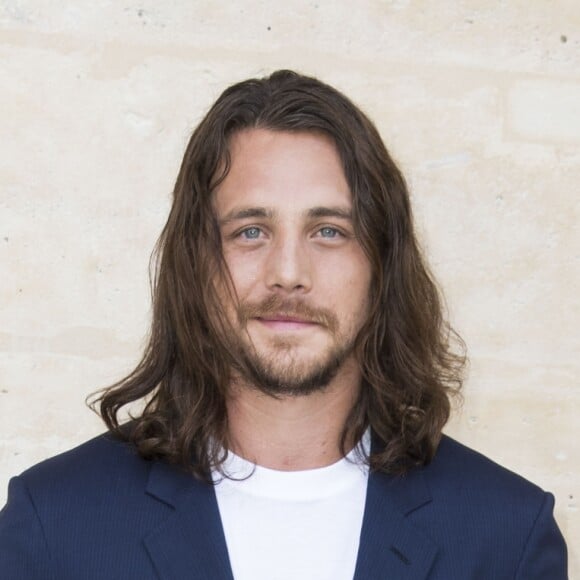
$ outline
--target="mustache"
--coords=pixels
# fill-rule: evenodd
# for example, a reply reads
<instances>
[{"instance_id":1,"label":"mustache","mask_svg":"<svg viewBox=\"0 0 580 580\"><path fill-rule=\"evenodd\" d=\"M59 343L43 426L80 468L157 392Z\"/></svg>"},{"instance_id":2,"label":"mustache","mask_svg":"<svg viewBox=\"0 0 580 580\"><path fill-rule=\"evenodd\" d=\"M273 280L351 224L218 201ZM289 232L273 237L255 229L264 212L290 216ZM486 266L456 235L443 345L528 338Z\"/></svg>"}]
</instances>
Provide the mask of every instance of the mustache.
<instances>
[{"instance_id":1,"label":"mustache","mask_svg":"<svg viewBox=\"0 0 580 580\"><path fill-rule=\"evenodd\" d=\"M336 332L338 328L338 322L333 312L326 308L310 306L302 300L293 299L289 300L276 295L273 295L259 302L241 302L238 307L238 318L241 325L246 325L249 320L255 318L264 318L275 315L301 319L310 322L318 324L327 328L332 332Z\"/></svg>"}]
</instances>

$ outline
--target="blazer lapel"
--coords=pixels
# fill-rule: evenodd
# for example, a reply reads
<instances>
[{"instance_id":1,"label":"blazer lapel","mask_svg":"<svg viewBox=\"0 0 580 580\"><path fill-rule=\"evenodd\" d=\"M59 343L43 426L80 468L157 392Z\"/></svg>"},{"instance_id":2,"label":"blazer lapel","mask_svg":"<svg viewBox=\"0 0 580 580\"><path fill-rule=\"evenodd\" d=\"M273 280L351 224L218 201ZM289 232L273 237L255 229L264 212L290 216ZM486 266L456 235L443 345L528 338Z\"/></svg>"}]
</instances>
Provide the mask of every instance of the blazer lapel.
<instances>
[{"instance_id":1,"label":"blazer lapel","mask_svg":"<svg viewBox=\"0 0 580 580\"><path fill-rule=\"evenodd\" d=\"M198 481L192 476L173 467L162 463L153 463L147 489L148 494L167 504L172 510L162 525L150 532L143 540L161 580L233 580L225 539L213 486Z\"/></svg>"},{"instance_id":2,"label":"blazer lapel","mask_svg":"<svg viewBox=\"0 0 580 580\"><path fill-rule=\"evenodd\" d=\"M422 580L426 578L433 564L437 551L436 545L407 519L407 515L432 501L422 470L414 470L404 477L396 477L378 473L371 473L369 477L366 501L354 580Z\"/></svg>"},{"instance_id":3,"label":"blazer lapel","mask_svg":"<svg viewBox=\"0 0 580 580\"><path fill-rule=\"evenodd\" d=\"M200 482L190 475L162 462L154 462L151 468L147 489L149 495L167 505L168 515L161 525L149 532L143 540L160 580L234 580L216 498L213 486ZM409 521L408 515L432 501L422 470L416 469L404 477L394 477L379 473L370 473L354 580L425 580L432 566L438 550L436 544Z\"/></svg>"}]
</instances>

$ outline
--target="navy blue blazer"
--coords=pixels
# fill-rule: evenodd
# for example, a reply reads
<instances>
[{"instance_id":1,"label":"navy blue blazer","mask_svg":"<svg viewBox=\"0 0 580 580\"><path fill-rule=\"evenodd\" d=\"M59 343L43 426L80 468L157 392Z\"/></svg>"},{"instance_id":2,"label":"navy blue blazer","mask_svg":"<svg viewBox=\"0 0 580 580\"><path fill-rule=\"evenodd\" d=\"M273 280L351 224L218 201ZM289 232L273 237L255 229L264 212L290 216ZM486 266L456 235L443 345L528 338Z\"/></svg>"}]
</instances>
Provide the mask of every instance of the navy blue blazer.
<instances>
[{"instance_id":1,"label":"navy blue blazer","mask_svg":"<svg viewBox=\"0 0 580 580\"><path fill-rule=\"evenodd\" d=\"M0 514L0 578L4 580L233 580L214 488L163 462L142 460L130 446L103 434L73 450L43 462L10 481L8 502ZM461 580L480 579L563 580L567 578L566 546L552 515L554 496L445 436L432 463L403 477L370 474L355 575L355 580Z\"/></svg>"}]
</instances>

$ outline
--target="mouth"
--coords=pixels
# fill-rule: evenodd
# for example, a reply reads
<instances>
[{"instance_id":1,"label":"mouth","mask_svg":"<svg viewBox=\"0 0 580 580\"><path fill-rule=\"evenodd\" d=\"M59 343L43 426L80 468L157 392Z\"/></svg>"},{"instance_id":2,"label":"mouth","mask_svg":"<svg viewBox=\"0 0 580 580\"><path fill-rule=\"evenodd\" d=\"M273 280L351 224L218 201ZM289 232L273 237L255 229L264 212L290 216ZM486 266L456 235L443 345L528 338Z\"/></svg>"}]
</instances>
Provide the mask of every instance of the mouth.
<instances>
[{"instance_id":1,"label":"mouth","mask_svg":"<svg viewBox=\"0 0 580 580\"><path fill-rule=\"evenodd\" d=\"M281 315L269 315L262 317L256 317L255 320L268 328L275 330L281 330L288 331L301 330L318 326L316 322L298 317Z\"/></svg>"}]
</instances>

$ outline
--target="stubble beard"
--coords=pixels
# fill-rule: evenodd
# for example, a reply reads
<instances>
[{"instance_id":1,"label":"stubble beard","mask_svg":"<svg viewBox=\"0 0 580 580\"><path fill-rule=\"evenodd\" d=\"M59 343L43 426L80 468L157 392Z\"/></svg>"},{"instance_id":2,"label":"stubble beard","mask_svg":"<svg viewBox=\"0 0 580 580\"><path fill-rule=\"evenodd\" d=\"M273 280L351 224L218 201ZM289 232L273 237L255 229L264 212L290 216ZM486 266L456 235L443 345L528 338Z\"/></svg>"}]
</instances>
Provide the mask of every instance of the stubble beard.
<instances>
[{"instance_id":1,"label":"stubble beard","mask_svg":"<svg viewBox=\"0 0 580 580\"><path fill-rule=\"evenodd\" d=\"M305 396L322 391L331 383L347 359L353 354L355 338L342 336L338 331L338 321L331 311L324 309L313 309L300 303L281 300L276 297L272 297L258 304L240 304L238 311L238 319L241 329L239 340L239 352L243 365L243 375L248 383L268 395L276 397L290 396L294 397ZM317 358L305 360L296 353L300 346L294 338L273 337L266 353L260 352L252 342L247 331L247 322L256 317L264 317L273 313L300 317L320 325L332 338L331 346Z\"/></svg>"}]
</instances>

